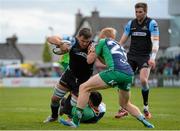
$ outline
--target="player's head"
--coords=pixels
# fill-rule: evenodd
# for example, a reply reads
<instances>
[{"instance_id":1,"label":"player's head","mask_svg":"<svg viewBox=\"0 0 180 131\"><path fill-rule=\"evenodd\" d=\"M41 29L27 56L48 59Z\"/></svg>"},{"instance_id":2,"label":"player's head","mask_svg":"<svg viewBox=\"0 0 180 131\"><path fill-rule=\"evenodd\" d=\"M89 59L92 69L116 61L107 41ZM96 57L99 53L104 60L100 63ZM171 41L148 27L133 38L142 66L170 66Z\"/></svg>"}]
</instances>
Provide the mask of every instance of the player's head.
<instances>
[{"instance_id":1,"label":"player's head","mask_svg":"<svg viewBox=\"0 0 180 131\"><path fill-rule=\"evenodd\" d=\"M117 33L116 29L115 29L111 27L105 27L107 28L103 28L100 32L99 35L99 39L108 38L115 39L116 37L116 31Z\"/></svg>"},{"instance_id":2,"label":"player's head","mask_svg":"<svg viewBox=\"0 0 180 131\"><path fill-rule=\"evenodd\" d=\"M137 20L140 21L144 19L146 17L147 13L147 8L148 8L146 3L140 2L138 3L136 3L135 6L135 12Z\"/></svg>"},{"instance_id":3,"label":"player's head","mask_svg":"<svg viewBox=\"0 0 180 131\"><path fill-rule=\"evenodd\" d=\"M80 29L80 30L77 37L78 40L81 48L84 49L88 47L91 40L92 34L91 30L88 28L84 28Z\"/></svg>"},{"instance_id":4,"label":"player's head","mask_svg":"<svg viewBox=\"0 0 180 131\"><path fill-rule=\"evenodd\" d=\"M98 107L102 101L102 96L99 92L95 91L93 92L91 92L89 99L91 104L95 107Z\"/></svg>"}]
</instances>

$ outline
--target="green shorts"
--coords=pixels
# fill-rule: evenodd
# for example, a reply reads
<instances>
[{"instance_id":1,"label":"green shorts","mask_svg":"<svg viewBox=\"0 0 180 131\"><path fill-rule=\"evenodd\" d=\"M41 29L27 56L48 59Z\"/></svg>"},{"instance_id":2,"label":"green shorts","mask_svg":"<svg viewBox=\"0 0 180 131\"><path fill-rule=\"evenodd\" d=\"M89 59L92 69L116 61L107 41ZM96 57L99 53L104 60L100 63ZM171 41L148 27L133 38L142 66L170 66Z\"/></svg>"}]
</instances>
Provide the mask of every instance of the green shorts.
<instances>
[{"instance_id":1,"label":"green shorts","mask_svg":"<svg viewBox=\"0 0 180 131\"><path fill-rule=\"evenodd\" d=\"M131 87L133 80L134 75L133 77L133 75L129 75L122 72L111 69L107 69L109 70L105 70L99 73L100 76L103 81L108 85L114 87L118 87L120 89L127 91L129 91Z\"/></svg>"}]
</instances>

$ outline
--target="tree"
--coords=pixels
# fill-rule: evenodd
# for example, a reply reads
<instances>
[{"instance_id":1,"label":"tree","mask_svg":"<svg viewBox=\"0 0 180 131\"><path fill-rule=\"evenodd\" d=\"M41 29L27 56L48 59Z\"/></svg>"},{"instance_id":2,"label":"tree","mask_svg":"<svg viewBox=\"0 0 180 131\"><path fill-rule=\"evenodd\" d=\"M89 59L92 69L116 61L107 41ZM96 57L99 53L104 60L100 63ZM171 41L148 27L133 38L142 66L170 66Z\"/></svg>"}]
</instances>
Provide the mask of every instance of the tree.
<instances>
[{"instance_id":1,"label":"tree","mask_svg":"<svg viewBox=\"0 0 180 131\"><path fill-rule=\"evenodd\" d=\"M52 54L48 43L46 39L44 46L43 53L43 62L45 63L53 61L52 60Z\"/></svg>"}]
</instances>

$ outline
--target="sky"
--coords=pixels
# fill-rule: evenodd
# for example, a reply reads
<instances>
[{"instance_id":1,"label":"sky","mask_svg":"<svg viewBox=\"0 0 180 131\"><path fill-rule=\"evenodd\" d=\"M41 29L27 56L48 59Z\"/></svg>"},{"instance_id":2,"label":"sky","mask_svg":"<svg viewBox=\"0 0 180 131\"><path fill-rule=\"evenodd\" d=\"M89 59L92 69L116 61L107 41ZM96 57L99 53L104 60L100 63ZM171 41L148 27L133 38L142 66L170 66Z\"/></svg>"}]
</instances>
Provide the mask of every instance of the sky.
<instances>
[{"instance_id":1,"label":"sky","mask_svg":"<svg viewBox=\"0 0 180 131\"><path fill-rule=\"evenodd\" d=\"M168 11L168 0L0 0L0 43L5 43L7 37L10 37L15 34L18 38L18 43L44 43L46 37L52 35L73 35L75 31L75 14L80 10L83 16L91 16L91 12L96 8L99 12L102 17L135 17L134 11L134 7L135 3L140 2L146 2L148 5L148 16L154 18L169 18Z\"/></svg>"}]
</instances>

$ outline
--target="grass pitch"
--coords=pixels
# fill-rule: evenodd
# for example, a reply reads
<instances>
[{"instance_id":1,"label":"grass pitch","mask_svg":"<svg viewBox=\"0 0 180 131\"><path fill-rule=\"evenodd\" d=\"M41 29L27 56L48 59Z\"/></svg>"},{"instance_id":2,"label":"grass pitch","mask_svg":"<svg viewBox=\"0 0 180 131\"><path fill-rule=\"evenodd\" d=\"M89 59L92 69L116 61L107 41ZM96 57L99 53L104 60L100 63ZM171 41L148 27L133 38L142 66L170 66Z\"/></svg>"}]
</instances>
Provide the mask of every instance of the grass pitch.
<instances>
[{"instance_id":1,"label":"grass pitch","mask_svg":"<svg viewBox=\"0 0 180 131\"><path fill-rule=\"evenodd\" d=\"M53 90L52 88L0 88L0 130L70 130L73 128L63 126L57 122L47 123L49 124L44 124L43 121L50 113L49 102L50 104L50 98L52 94ZM150 107L153 117L150 121L155 125L155 130L180 130L180 88L152 88L150 91ZM116 89L108 89L100 92L103 94L103 100L106 104L107 108L107 111L104 117L96 124L83 124L78 128L72 130L133 130L139 130L139 129L143 130L147 129L143 125L130 115L122 119L115 119L114 116L118 109L118 103L117 99L118 97ZM141 92L139 88L132 88L131 93L132 94L131 101L136 105L142 110L142 105Z\"/></svg>"}]
</instances>

